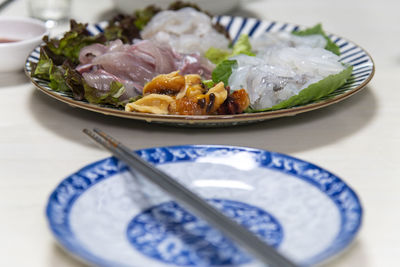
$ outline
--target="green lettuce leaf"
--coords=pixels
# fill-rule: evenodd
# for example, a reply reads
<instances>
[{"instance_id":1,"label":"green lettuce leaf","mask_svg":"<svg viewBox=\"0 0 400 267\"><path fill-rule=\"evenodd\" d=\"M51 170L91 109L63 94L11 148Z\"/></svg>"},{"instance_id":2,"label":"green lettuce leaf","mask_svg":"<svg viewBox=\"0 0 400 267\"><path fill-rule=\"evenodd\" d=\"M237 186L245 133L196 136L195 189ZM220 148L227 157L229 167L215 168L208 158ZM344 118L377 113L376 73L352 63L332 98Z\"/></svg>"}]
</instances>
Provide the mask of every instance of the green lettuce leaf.
<instances>
[{"instance_id":1,"label":"green lettuce leaf","mask_svg":"<svg viewBox=\"0 0 400 267\"><path fill-rule=\"evenodd\" d=\"M215 82L214 84L213 80L203 80L202 83L209 89L215 86Z\"/></svg>"},{"instance_id":2,"label":"green lettuce leaf","mask_svg":"<svg viewBox=\"0 0 400 267\"><path fill-rule=\"evenodd\" d=\"M132 43L133 38L140 38L140 29L136 25L136 21L137 23L136 17L128 15L123 14L119 14L112 18L109 22L108 26L105 28L104 33L105 36L108 41L119 39L124 43Z\"/></svg>"},{"instance_id":3,"label":"green lettuce leaf","mask_svg":"<svg viewBox=\"0 0 400 267\"><path fill-rule=\"evenodd\" d=\"M300 31L295 31L291 33L298 36L305 36L319 34L323 36L327 41L327 46L326 44L325 49L330 51L337 55L340 55L340 49L326 34L323 29L321 24L318 24L313 27Z\"/></svg>"},{"instance_id":4,"label":"green lettuce leaf","mask_svg":"<svg viewBox=\"0 0 400 267\"><path fill-rule=\"evenodd\" d=\"M136 19L134 23L136 27L140 30L142 30L153 17L156 14L161 11L161 9L153 5L150 5L144 9L135 11L135 17Z\"/></svg>"},{"instance_id":5,"label":"green lettuce leaf","mask_svg":"<svg viewBox=\"0 0 400 267\"><path fill-rule=\"evenodd\" d=\"M71 20L70 31L66 32L62 38L60 39L55 38L51 39L46 35L43 39L46 44L46 48L52 53L48 53L49 57L53 59L52 55L60 56L66 60L68 59L72 64L79 64L79 53L82 48L89 45L96 43L105 43L106 39L103 34L99 34L93 37L87 29L87 24L82 24L75 21ZM57 61L60 62L59 58Z\"/></svg>"},{"instance_id":6,"label":"green lettuce leaf","mask_svg":"<svg viewBox=\"0 0 400 267\"><path fill-rule=\"evenodd\" d=\"M67 85L64 80L64 76L66 71L62 66L58 66L54 64L51 58L47 54L44 49L41 49L40 58L38 63L34 65L32 71L31 75L34 77L47 80L49 81L49 87L56 91L66 92L71 91Z\"/></svg>"},{"instance_id":7,"label":"green lettuce leaf","mask_svg":"<svg viewBox=\"0 0 400 267\"><path fill-rule=\"evenodd\" d=\"M61 66L65 69L65 74L64 76L65 82L69 88L72 92L74 98L80 100L84 99L84 89L83 82L84 84L84 79L80 73L67 61Z\"/></svg>"},{"instance_id":8,"label":"green lettuce leaf","mask_svg":"<svg viewBox=\"0 0 400 267\"><path fill-rule=\"evenodd\" d=\"M85 81L83 84L85 93L83 94L88 102L95 104L111 104L117 106L124 106L125 102L119 100L119 97L124 93L126 89L122 83L116 81L112 81L110 85L110 90L106 91L101 91L88 85Z\"/></svg>"},{"instance_id":9,"label":"green lettuce leaf","mask_svg":"<svg viewBox=\"0 0 400 267\"><path fill-rule=\"evenodd\" d=\"M212 80L215 84L221 81L225 83L223 84L227 87L229 78L232 73L232 68L237 65L237 60L229 60L230 57L241 54L245 54L251 56L256 56L251 50L251 46L248 35L243 34L239 37L237 41L234 45L231 52L225 50L221 50L216 48L211 48L206 52L205 56L218 66L213 70L212 75Z\"/></svg>"},{"instance_id":10,"label":"green lettuce leaf","mask_svg":"<svg viewBox=\"0 0 400 267\"><path fill-rule=\"evenodd\" d=\"M31 76L34 77L41 79L48 80L50 79L50 72L54 65L53 61L49 58L46 52L43 47L41 47L39 61L36 63L31 63Z\"/></svg>"},{"instance_id":11,"label":"green lettuce leaf","mask_svg":"<svg viewBox=\"0 0 400 267\"><path fill-rule=\"evenodd\" d=\"M251 50L251 46L248 35L244 34L242 34L235 43L232 48L232 51L220 49L212 47L207 50L205 54L205 57L215 64L218 64L227 59L233 56L241 54L245 54L251 56L255 56L255 55Z\"/></svg>"},{"instance_id":12,"label":"green lettuce leaf","mask_svg":"<svg viewBox=\"0 0 400 267\"><path fill-rule=\"evenodd\" d=\"M231 53L229 51L213 47L211 47L206 51L205 56L205 57L215 64L218 64L223 61L229 57Z\"/></svg>"},{"instance_id":13,"label":"green lettuce leaf","mask_svg":"<svg viewBox=\"0 0 400 267\"><path fill-rule=\"evenodd\" d=\"M83 79L79 72L77 72L71 63L67 59L63 64L58 66L54 64L52 59L48 56L47 52L42 46L40 53L40 58L38 63L32 65L31 76L49 81L49 87L55 91L66 92L72 92L75 99L82 100L84 95L83 84Z\"/></svg>"},{"instance_id":14,"label":"green lettuce leaf","mask_svg":"<svg viewBox=\"0 0 400 267\"><path fill-rule=\"evenodd\" d=\"M228 81L230 76L232 73L232 68L236 66L237 65L237 61L235 60L225 60L220 63L217 66L213 71L212 74L212 80L215 84L222 81L226 87L228 85Z\"/></svg>"},{"instance_id":15,"label":"green lettuce leaf","mask_svg":"<svg viewBox=\"0 0 400 267\"><path fill-rule=\"evenodd\" d=\"M275 110L292 107L312 102L320 99L328 95L345 84L350 77L351 76L353 67L349 66L341 72L337 74L331 75L327 77L316 83L312 84L306 88L299 92L299 94L279 103L276 105L270 108L259 110L255 110L249 109L245 112L258 112Z\"/></svg>"},{"instance_id":16,"label":"green lettuce leaf","mask_svg":"<svg viewBox=\"0 0 400 267\"><path fill-rule=\"evenodd\" d=\"M252 51L252 50L248 35L244 34L242 34L234 44L231 56L239 55L240 54L244 54L250 56L255 56L255 55Z\"/></svg>"},{"instance_id":17,"label":"green lettuce leaf","mask_svg":"<svg viewBox=\"0 0 400 267\"><path fill-rule=\"evenodd\" d=\"M49 73L49 81L50 79L49 87L53 89L54 91L67 92L71 91L65 80L65 76L67 75L67 71L61 66L56 66L54 64Z\"/></svg>"}]
</instances>

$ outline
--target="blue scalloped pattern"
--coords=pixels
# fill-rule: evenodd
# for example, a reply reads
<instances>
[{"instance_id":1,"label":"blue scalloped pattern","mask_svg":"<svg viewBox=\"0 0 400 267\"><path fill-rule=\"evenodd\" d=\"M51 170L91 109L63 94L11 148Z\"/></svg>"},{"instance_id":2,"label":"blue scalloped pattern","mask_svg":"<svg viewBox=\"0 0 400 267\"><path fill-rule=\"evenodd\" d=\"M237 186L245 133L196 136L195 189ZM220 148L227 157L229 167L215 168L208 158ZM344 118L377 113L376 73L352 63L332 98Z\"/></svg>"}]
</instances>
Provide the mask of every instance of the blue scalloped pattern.
<instances>
[{"instance_id":1,"label":"blue scalloped pattern","mask_svg":"<svg viewBox=\"0 0 400 267\"><path fill-rule=\"evenodd\" d=\"M223 265L234 266L250 262L251 258L236 247L232 242L227 239L218 231L210 227L205 221L201 220L184 210L180 205L173 201L169 201L150 208L135 216L129 224L127 228L127 237L131 244L139 251L145 255L169 264L173 264L181 266L197 266L200 261L205 266L219 266ZM283 230L279 222L273 216L257 207L236 201L220 199L209 199L208 202L217 208L227 216L231 218L251 231L271 246L276 247L281 243L283 236Z\"/></svg>"}]
</instances>

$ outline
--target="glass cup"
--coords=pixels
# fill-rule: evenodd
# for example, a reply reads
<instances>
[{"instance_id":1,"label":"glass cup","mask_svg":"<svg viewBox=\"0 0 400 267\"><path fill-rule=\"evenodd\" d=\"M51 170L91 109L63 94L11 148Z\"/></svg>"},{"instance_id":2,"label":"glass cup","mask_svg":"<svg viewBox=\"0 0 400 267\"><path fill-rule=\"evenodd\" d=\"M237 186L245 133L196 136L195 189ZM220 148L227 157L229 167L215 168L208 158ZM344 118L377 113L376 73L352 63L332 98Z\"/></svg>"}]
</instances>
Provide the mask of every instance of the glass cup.
<instances>
[{"instance_id":1,"label":"glass cup","mask_svg":"<svg viewBox=\"0 0 400 267\"><path fill-rule=\"evenodd\" d=\"M29 13L31 17L39 19L45 21L48 28L54 27L61 22L66 22L70 18L71 6L71 0L28 0Z\"/></svg>"}]
</instances>

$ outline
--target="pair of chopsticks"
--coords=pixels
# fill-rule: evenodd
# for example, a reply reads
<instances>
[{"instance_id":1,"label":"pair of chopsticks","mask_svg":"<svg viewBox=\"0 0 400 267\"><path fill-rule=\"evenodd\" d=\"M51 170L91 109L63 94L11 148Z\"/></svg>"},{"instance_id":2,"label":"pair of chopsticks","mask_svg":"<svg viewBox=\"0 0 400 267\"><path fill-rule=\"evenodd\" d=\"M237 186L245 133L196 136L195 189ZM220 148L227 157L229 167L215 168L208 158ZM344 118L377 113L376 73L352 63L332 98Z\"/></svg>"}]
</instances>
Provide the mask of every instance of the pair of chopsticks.
<instances>
[{"instance_id":1,"label":"pair of chopsticks","mask_svg":"<svg viewBox=\"0 0 400 267\"><path fill-rule=\"evenodd\" d=\"M279 253L272 247L261 240L249 231L234 221L224 215L204 200L171 177L144 160L120 142L99 129L89 130L84 128L83 132L112 153L116 157L126 163L134 174L139 173L166 192L191 211L205 220L235 242L262 262L271 267L296 267L296 265Z\"/></svg>"}]
</instances>

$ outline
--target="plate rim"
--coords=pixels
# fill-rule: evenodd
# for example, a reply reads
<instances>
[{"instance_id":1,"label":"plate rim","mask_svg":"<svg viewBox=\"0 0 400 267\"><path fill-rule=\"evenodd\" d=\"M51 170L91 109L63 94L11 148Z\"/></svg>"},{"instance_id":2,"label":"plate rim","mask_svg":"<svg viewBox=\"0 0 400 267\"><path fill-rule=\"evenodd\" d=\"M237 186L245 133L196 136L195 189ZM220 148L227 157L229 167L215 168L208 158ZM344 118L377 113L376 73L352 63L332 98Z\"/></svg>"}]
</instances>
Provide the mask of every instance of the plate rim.
<instances>
[{"instance_id":1,"label":"plate rim","mask_svg":"<svg viewBox=\"0 0 400 267\"><path fill-rule=\"evenodd\" d=\"M24 71L34 86L47 95L71 106L80 108L105 115L131 119L148 122L172 124L182 126L196 126L205 127L233 125L237 124L250 123L288 116L292 116L332 105L346 99L365 88L367 84L371 81L375 74L375 63L369 52L355 42L341 36L327 32L327 34L345 41L360 49L367 57L371 64L371 73L365 78L361 84L336 96L314 102L293 107L269 111L228 115L164 115L135 112L127 112L124 110L96 104L92 104L86 101L76 100L69 96L62 96L59 92L46 88L37 82L38 78L31 78L29 66L31 57L34 51L38 49L43 43L34 49L28 56L25 62ZM271 24L280 23L294 27L305 28L305 26L295 23L272 20L235 16L221 15L213 18L219 21L223 18L239 19L244 20L253 19L261 23L267 23ZM103 27L104 22L90 24L96 27ZM238 34L242 32L243 28L238 30Z\"/></svg>"},{"instance_id":2,"label":"plate rim","mask_svg":"<svg viewBox=\"0 0 400 267\"><path fill-rule=\"evenodd\" d=\"M303 265L312 265L321 263L330 260L342 252L352 243L362 227L364 210L360 198L352 188L339 177L333 173L313 163L285 154L262 149L239 146L221 145L177 145L173 146L162 146L141 149L133 151L156 165L182 161L186 162L193 161L193 158L172 160L157 162L148 157L154 150L178 150L182 151L187 150L204 150L208 153L218 150L238 151L242 151L261 154L270 156L270 162L272 162L272 156L277 156L283 159L288 159L293 162L301 163L327 174L337 183L343 186L355 201L358 218L356 224L351 233L342 234L342 241L336 242L341 236L341 232L344 226L343 221L345 216L338 203L334 201L334 198L318 186L318 182L307 178L301 177L289 171L282 171L287 174L291 175L295 178L300 179L312 185L333 201L341 216L341 223L340 230L334 240L327 249L307 260ZM119 160L114 157L109 157L90 163L64 178L53 190L48 199L45 211L46 218L50 229L57 242L66 251L77 259L87 263L94 263L101 266L122 266L120 265L103 259L93 254L84 248L75 237L69 224L69 218L65 219L64 226L61 227L54 221L54 210L52 205L57 205L57 198L58 190L62 189L66 184L71 186L72 180L75 176L86 177L81 174L90 170L97 166L110 163L114 163L117 170L112 170L104 175L94 179L84 190L74 194L65 205L65 210L62 210L62 214L69 216L75 201L87 190L99 182L115 174L127 170L126 166L118 166ZM266 163L259 162L258 167L267 168ZM195 154L195 158L202 156L199 154Z\"/></svg>"}]
</instances>

